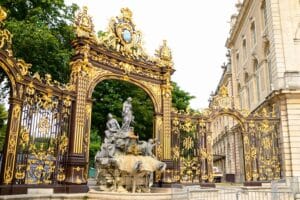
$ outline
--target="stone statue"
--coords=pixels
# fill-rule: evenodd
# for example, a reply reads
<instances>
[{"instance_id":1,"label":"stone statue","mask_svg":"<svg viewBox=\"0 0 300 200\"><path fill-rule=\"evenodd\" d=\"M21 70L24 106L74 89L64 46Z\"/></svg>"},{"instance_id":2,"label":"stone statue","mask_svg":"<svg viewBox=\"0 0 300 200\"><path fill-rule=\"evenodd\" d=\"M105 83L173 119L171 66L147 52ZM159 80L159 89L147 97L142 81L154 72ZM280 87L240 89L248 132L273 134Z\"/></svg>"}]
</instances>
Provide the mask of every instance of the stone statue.
<instances>
[{"instance_id":1,"label":"stone statue","mask_svg":"<svg viewBox=\"0 0 300 200\"><path fill-rule=\"evenodd\" d=\"M129 131L130 127L130 125L133 121L134 123L134 117L132 111L132 98L130 97L128 97L126 101L123 104L122 115L123 119L122 126L122 131Z\"/></svg>"},{"instance_id":2,"label":"stone statue","mask_svg":"<svg viewBox=\"0 0 300 200\"><path fill-rule=\"evenodd\" d=\"M99 154L98 155L99 158L110 157L108 158L113 158L113 157L115 153L115 144L109 143L103 143L101 147L101 150Z\"/></svg>"},{"instance_id":3,"label":"stone statue","mask_svg":"<svg viewBox=\"0 0 300 200\"><path fill-rule=\"evenodd\" d=\"M156 140L157 142L157 139L149 139L147 144L146 155L147 156L149 156L156 157L154 156L152 150L153 152L153 147L157 144Z\"/></svg>"},{"instance_id":4,"label":"stone statue","mask_svg":"<svg viewBox=\"0 0 300 200\"><path fill-rule=\"evenodd\" d=\"M134 121L134 117L132 111L132 98L130 97L123 103L122 114L123 120L121 129L117 120L113 118L111 113L108 114L108 120L106 124L107 128L105 131L105 139L95 157L96 176L96 180L100 190L106 191L123 192L131 191L134 192L149 192L152 184L150 178L151 174L156 171L162 171L166 169L166 164L158 160L152 153L153 148L156 144L157 139L150 139L147 141L139 141L138 136L134 134L134 127L130 126Z\"/></svg>"},{"instance_id":5,"label":"stone statue","mask_svg":"<svg viewBox=\"0 0 300 200\"><path fill-rule=\"evenodd\" d=\"M115 136L115 135L120 129L120 127L118 121L115 119L113 117L111 113L109 113L108 116L108 120L106 124L107 128L107 130L105 130L105 136L106 142L112 142L114 140Z\"/></svg>"},{"instance_id":6,"label":"stone statue","mask_svg":"<svg viewBox=\"0 0 300 200\"><path fill-rule=\"evenodd\" d=\"M141 152L141 154L145 156L149 156L154 157L153 153L152 152L153 148L156 144L157 139L149 139L148 142L144 141L139 141L138 144L139 152Z\"/></svg>"}]
</instances>

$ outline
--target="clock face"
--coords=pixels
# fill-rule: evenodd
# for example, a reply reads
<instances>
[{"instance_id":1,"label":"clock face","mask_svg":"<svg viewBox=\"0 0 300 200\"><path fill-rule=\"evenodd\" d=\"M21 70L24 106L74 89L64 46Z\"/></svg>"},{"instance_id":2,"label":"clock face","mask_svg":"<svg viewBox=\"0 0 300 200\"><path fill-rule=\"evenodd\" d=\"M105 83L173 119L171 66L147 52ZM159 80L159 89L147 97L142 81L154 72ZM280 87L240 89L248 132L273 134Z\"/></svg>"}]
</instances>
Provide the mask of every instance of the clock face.
<instances>
[{"instance_id":1,"label":"clock face","mask_svg":"<svg viewBox=\"0 0 300 200\"><path fill-rule=\"evenodd\" d=\"M132 36L130 31L126 29L124 29L122 33L122 36L124 40L126 43L130 43L132 39Z\"/></svg>"}]
</instances>

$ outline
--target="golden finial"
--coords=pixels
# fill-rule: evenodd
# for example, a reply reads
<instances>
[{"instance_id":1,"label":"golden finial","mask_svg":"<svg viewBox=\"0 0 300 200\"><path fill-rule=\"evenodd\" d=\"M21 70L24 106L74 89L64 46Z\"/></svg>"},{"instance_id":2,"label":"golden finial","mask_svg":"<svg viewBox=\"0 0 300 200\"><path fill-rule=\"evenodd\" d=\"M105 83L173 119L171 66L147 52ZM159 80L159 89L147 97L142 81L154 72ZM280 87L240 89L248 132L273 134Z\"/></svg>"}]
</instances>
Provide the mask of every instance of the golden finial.
<instances>
[{"instance_id":1,"label":"golden finial","mask_svg":"<svg viewBox=\"0 0 300 200\"><path fill-rule=\"evenodd\" d=\"M131 20L132 16L132 11L128 8L122 8L121 10L122 18L124 18L128 20Z\"/></svg>"},{"instance_id":2,"label":"golden finial","mask_svg":"<svg viewBox=\"0 0 300 200\"><path fill-rule=\"evenodd\" d=\"M163 46L162 44L158 50L156 50L156 56L160 58L163 62L164 61L170 62L172 59L172 54L170 49L167 45L167 41L165 40L163 40Z\"/></svg>"},{"instance_id":3,"label":"golden finial","mask_svg":"<svg viewBox=\"0 0 300 200\"><path fill-rule=\"evenodd\" d=\"M82 11L78 13L78 14L75 20L76 30L76 32L77 36L82 37L82 36L87 37L92 37L94 30L94 25L93 25L91 17L88 14L88 10L87 6L83 6Z\"/></svg>"},{"instance_id":4,"label":"golden finial","mask_svg":"<svg viewBox=\"0 0 300 200\"><path fill-rule=\"evenodd\" d=\"M1 6L0 7L0 22L4 21L7 17L7 14Z\"/></svg>"}]
</instances>

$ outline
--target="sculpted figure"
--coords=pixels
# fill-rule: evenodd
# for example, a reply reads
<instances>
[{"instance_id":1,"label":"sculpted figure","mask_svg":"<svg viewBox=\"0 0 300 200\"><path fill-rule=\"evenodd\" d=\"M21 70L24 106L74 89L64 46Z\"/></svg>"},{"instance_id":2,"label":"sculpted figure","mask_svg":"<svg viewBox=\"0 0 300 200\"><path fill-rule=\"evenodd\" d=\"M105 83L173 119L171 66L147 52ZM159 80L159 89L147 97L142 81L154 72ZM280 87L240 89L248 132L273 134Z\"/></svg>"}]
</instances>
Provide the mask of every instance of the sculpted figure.
<instances>
[{"instance_id":1,"label":"sculpted figure","mask_svg":"<svg viewBox=\"0 0 300 200\"><path fill-rule=\"evenodd\" d=\"M157 139L149 139L147 145L146 151L146 155L149 156L155 157L152 152L153 151L153 147L158 143L156 143Z\"/></svg>"},{"instance_id":2,"label":"sculpted figure","mask_svg":"<svg viewBox=\"0 0 300 200\"><path fill-rule=\"evenodd\" d=\"M105 135L106 139L108 142L112 142L114 139L115 134L120 130L120 127L116 119L115 120L110 112L108 115L108 120L106 124L107 128L107 130L105 130Z\"/></svg>"},{"instance_id":3,"label":"sculpted figure","mask_svg":"<svg viewBox=\"0 0 300 200\"><path fill-rule=\"evenodd\" d=\"M142 155L147 156L155 157L152 152L153 148L156 144L156 139L149 139L148 142L144 141L139 141L138 144L139 151L140 151Z\"/></svg>"},{"instance_id":4,"label":"sculpted figure","mask_svg":"<svg viewBox=\"0 0 300 200\"><path fill-rule=\"evenodd\" d=\"M122 116L123 117L122 128L123 131L128 131L130 127L130 125L133 121L134 123L134 117L132 111L132 98L130 97L128 97L126 101L123 103Z\"/></svg>"},{"instance_id":5,"label":"sculpted figure","mask_svg":"<svg viewBox=\"0 0 300 200\"><path fill-rule=\"evenodd\" d=\"M103 143L101 147L101 152L100 150L99 155L97 152L96 159L97 161L97 157L101 158L110 157L108 158L113 158L115 153L115 144L107 143Z\"/></svg>"}]
</instances>

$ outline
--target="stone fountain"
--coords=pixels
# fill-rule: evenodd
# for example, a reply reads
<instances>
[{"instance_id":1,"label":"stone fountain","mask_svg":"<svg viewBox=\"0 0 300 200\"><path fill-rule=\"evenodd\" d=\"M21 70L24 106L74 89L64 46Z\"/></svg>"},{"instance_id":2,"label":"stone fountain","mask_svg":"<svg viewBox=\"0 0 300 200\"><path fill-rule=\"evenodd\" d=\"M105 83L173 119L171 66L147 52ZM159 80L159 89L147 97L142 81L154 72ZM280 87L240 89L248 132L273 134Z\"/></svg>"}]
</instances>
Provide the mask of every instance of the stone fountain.
<instances>
[{"instance_id":1,"label":"stone fountain","mask_svg":"<svg viewBox=\"0 0 300 200\"><path fill-rule=\"evenodd\" d=\"M153 172L161 172L166 169L166 164L158 160L152 153L153 148L157 143L157 139L150 139L147 141L140 141L138 136L134 132L134 128L131 126L134 122L134 118L132 110L132 98L130 97L123 103L122 117L123 117L122 125L121 128L117 120L113 118L112 114L108 113L108 120L106 124L107 128L105 132L105 138L100 150L97 153L95 157L96 169L96 180L100 190L102 191L119 192L150 192L150 188L153 182Z\"/></svg>"}]
</instances>

